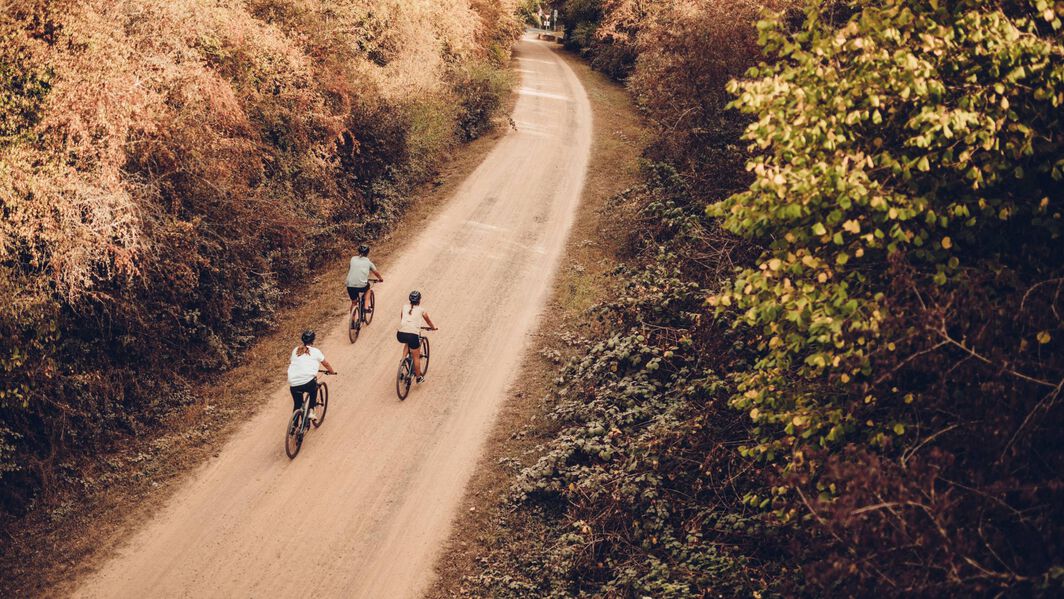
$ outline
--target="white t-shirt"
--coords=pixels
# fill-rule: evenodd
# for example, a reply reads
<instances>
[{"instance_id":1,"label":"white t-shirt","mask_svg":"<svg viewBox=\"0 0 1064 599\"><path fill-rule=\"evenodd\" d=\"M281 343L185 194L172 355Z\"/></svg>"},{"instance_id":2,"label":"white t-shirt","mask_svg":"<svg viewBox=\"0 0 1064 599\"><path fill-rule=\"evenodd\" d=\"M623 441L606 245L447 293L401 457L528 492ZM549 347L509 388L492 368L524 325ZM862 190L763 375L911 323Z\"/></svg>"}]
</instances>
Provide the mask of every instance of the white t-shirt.
<instances>
[{"instance_id":1,"label":"white t-shirt","mask_svg":"<svg viewBox=\"0 0 1064 599\"><path fill-rule=\"evenodd\" d=\"M419 306L413 306L412 311L409 303L403 306L400 324L398 331L404 333L408 333L419 334L423 321L423 309Z\"/></svg>"},{"instance_id":2,"label":"white t-shirt","mask_svg":"<svg viewBox=\"0 0 1064 599\"><path fill-rule=\"evenodd\" d=\"M290 360L290 365L288 371L288 381L290 386L297 386L305 384L316 378L321 362L325 360L323 353L315 347L308 346L309 352L305 353L301 356L297 354L299 347L293 349Z\"/></svg>"},{"instance_id":3,"label":"white t-shirt","mask_svg":"<svg viewBox=\"0 0 1064 599\"><path fill-rule=\"evenodd\" d=\"M371 270L376 270L374 265L367 257L355 256L351 258L349 270L346 281L347 287L364 287L368 284L368 280Z\"/></svg>"}]
</instances>

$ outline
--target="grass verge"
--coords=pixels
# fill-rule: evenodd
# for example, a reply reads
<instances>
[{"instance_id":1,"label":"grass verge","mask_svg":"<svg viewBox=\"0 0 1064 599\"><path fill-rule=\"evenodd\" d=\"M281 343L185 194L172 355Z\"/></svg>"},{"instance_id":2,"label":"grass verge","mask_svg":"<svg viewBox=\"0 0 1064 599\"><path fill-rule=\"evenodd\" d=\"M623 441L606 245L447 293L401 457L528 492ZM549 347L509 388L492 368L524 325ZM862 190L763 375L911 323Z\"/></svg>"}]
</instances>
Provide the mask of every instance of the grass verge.
<instances>
[{"instance_id":1,"label":"grass verge","mask_svg":"<svg viewBox=\"0 0 1064 599\"><path fill-rule=\"evenodd\" d=\"M487 554L489 548L512 542L513 519L525 516L511 512L506 498L515 473L538 458L537 447L551 438L555 426L544 417L550 408L543 401L559 370L574 351L570 340L588 333L587 309L608 298L612 284L609 273L623 260L627 233L622 225L628 221L607 205L611 197L639 183L639 155L651 138L626 90L566 52L559 52L582 82L590 100L594 116L592 154L582 199L542 323L524 359L515 384L511 388L471 482L443 553L447 557L436 565L437 578L426 597L438 599L472 595L464 580L481 572L478 556Z\"/></svg>"},{"instance_id":2,"label":"grass verge","mask_svg":"<svg viewBox=\"0 0 1064 599\"><path fill-rule=\"evenodd\" d=\"M66 476L75 482L64 496L45 498L15 529L6 531L0 546L0 597L64 596L73 591L79 578L95 569L143 522L150 518L197 468L217 455L230 436L263 405L272 390L284 384L290 341L308 326L323 330L344 316L348 300L341 284L353 243L315 277L307 290L323 290L282 311L273 330L263 335L242 357L241 365L190 390L191 403L167 416L159 426L127 440L105 456L86 459L84 463L66 465ZM413 196L397 226L374 243L373 259L385 271L390 260L413 239L420 228L403 225L431 219L509 130L509 117L517 96L511 93L491 132L457 149L432 183L422 186Z\"/></svg>"}]
</instances>

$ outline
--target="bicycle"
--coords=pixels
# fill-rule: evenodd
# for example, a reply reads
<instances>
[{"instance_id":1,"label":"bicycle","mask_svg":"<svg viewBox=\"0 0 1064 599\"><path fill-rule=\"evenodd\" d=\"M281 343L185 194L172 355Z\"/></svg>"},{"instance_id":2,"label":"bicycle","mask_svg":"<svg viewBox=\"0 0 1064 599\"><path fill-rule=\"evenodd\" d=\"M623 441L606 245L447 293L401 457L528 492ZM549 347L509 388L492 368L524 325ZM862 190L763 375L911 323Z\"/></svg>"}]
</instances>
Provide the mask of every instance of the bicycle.
<instances>
[{"instance_id":1,"label":"bicycle","mask_svg":"<svg viewBox=\"0 0 1064 599\"><path fill-rule=\"evenodd\" d=\"M349 339L351 343L356 343L363 325L367 326L372 322L374 313L375 301L375 295L370 284L370 288L365 293L366 298L360 297L357 305L352 308L349 314ZM381 282L380 279L370 279L367 283ZM368 302L368 309L366 305Z\"/></svg>"},{"instance_id":2,"label":"bicycle","mask_svg":"<svg viewBox=\"0 0 1064 599\"><path fill-rule=\"evenodd\" d=\"M405 400L409 392L413 380L414 374L412 351L407 349L405 354L400 363L397 374L396 389L399 400ZM429 340L424 333L419 332L421 360L421 374L423 378L426 374L429 366L430 350ZM420 327L420 331L430 331L437 329L426 327Z\"/></svg>"},{"instance_id":3,"label":"bicycle","mask_svg":"<svg viewBox=\"0 0 1064 599\"><path fill-rule=\"evenodd\" d=\"M319 428L323 423L326 415L328 402L328 387L319 374L317 381L318 412L316 421L309 418L310 406L310 393L303 393L303 403L301 409L294 411L286 431L285 447L286 455L293 460L299 452L305 436L313 423L313 428ZM319 370L319 373L331 374L324 370Z\"/></svg>"}]
</instances>

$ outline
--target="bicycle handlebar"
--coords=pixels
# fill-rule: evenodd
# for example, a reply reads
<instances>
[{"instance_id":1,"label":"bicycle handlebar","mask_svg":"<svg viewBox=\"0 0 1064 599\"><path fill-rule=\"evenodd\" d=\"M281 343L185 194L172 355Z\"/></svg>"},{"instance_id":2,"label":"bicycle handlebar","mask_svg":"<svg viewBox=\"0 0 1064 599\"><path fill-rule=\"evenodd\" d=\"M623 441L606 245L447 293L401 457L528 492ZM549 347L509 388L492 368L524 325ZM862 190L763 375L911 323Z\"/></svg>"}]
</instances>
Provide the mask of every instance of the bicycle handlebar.
<instances>
[{"instance_id":1,"label":"bicycle handlebar","mask_svg":"<svg viewBox=\"0 0 1064 599\"><path fill-rule=\"evenodd\" d=\"M335 375L339 373L335 371L331 372L324 370L319 369L318 372L321 373L328 375Z\"/></svg>"},{"instance_id":2,"label":"bicycle handlebar","mask_svg":"<svg viewBox=\"0 0 1064 599\"><path fill-rule=\"evenodd\" d=\"M438 327L420 327L421 330L431 331L435 331L438 330Z\"/></svg>"}]
</instances>

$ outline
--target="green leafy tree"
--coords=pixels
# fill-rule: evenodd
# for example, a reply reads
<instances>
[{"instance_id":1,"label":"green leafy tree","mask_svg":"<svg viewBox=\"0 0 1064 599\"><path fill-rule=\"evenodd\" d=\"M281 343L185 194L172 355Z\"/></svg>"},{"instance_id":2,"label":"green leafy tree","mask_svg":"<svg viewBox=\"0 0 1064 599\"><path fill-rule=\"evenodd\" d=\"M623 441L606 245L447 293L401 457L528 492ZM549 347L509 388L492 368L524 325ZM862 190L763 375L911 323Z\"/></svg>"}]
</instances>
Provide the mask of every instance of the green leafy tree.
<instances>
[{"instance_id":1,"label":"green leafy tree","mask_svg":"<svg viewBox=\"0 0 1064 599\"><path fill-rule=\"evenodd\" d=\"M976 0L949 3L883 0L864 4L847 22L836 28L824 6L810 8L803 30L790 36L779 19L761 23L763 45L777 60L753 70L749 79L731 83L737 108L757 118L745 134L756 154L747 166L757 177L748 190L710 208L735 233L763 241L767 246L757 266L741 270L727 289L709 300L719 311L735 310L737 323L755 330L763 353L754 368L737 376L740 392L732 402L762 426L760 442L747 450L756 455L801 457L802 445L833 446L861 431L879 443L906 430L903 422L858 422L857 411L833 385L871 383L876 353L893 351L913 330L890 312L889 265L901 263L912 270L916 289L963 285L962 261L970 254L977 261L1009 260L1003 253L1030 244L1061 244L1062 104L1064 100L1064 47L1059 34L1064 5L1043 0L1006 3ZM944 334L934 344L964 343ZM856 405L886 400L871 393Z\"/></svg>"}]
</instances>

